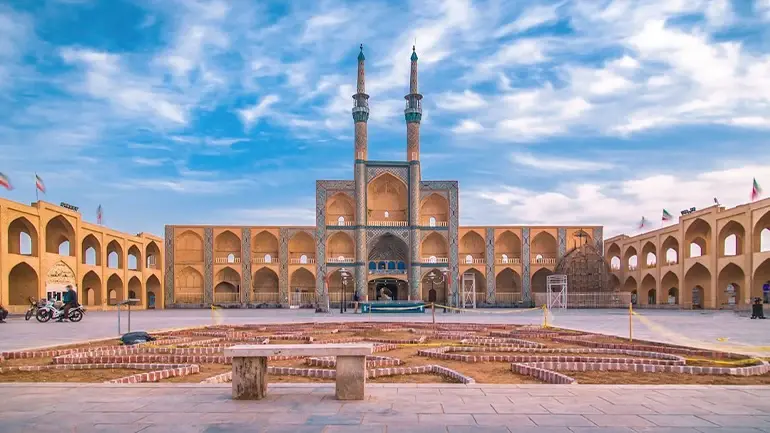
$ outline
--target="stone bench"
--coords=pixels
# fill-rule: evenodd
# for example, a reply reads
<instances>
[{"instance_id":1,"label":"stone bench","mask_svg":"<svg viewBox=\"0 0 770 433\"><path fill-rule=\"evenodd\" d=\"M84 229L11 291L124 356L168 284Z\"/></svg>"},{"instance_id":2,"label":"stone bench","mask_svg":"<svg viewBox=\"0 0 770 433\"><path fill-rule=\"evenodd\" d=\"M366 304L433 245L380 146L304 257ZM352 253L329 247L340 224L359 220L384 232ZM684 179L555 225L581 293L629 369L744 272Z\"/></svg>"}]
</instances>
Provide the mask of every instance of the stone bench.
<instances>
[{"instance_id":1,"label":"stone bench","mask_svg":"<svg viewBox=\"0 0 770 433\"><path fill-rule=\"evenodd\" d=\"M249 400L256 400L263 399L267 392L267 359L271 356L336 356L336 397L340 400L364 400L364 390L366 379L366 356L373 354L373 344L296 344L294 345L237 345L225 349L224 354L232 357L232 391L234 399Z\"/></svg>"}]
</instances>

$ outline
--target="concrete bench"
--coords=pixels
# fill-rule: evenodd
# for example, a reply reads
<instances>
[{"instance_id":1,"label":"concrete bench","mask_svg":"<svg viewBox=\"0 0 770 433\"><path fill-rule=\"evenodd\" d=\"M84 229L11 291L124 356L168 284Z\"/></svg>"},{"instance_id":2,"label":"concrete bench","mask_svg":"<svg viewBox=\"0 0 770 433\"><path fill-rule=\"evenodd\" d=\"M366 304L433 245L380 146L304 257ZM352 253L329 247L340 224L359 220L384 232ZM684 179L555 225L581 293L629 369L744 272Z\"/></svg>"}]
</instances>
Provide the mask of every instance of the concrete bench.
<instances>
[{"instance_id":1,"label":"concrete bench","mask_svg":"<svg viewBox=\"0 0 770 433\"><path fill-rule=\"evenodd\" d=\"M267 359L271 356L336 356L336 397L341 400L364 400L364 390L366 379L366 356L373 354L373 344L302 344L300 345L237 345L224 349L225 356L232 356L232 391L234 399L249 400L256 400L263 399L267 392Z\"/></svg>"}]
</instances>

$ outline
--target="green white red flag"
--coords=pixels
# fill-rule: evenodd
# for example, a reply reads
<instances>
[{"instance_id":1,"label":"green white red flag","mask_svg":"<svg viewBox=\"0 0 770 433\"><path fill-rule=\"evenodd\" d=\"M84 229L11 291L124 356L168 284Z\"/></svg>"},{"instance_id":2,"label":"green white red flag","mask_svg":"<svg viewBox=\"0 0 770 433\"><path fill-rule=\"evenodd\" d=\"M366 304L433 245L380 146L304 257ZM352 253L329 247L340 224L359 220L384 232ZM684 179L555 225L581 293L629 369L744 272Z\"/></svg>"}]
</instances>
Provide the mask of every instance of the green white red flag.
<instances>
[{"instance_id":1,"label":"green white red flag","mask_svg":"<svg viewBox=\"0 0 770 433\"><path fill-rule=\"evenodd\" d=\"M0 186L3 187L8 190L12 190L13 188L9 178L4 173L0 172Z\"/></svg>"},{"instance_id":2,"label":"green white red flag","mask_svg":"<svg viewBox=\"0 0 770 433\"><path fill-rule=\"evenodd\" d=\"M762 189L754 177L753 182L751 196L751 200L753 201L759 198L762 194Z\"/></svg>"},{"instance_id":3,"label":"green white red flag","mask_svg":"<svg viewBox=\"0 0 770 433\"><path fill-rule=\"evenodd\" d=\"M673 216L665 209L663 209L662 214L662 221L666 222L667 221L671 221L673 218Z\"/></svg>"},{"instance_id":4,"label":"green white red flag","mask_svg":"<svg viewBox=\"0 0 770 433\"><path fill-rule=\"evenodd\" d=\"M36 180L36 186L37 190L42 191L40 192L46 193L46 188L44 183L42 179L39 175L35 174Z\"/></svg>"},{"instance_id":5,"label":"green white red flag","mask_svg":"<svg viewBox=\"0 0 770 433\"><path fill-rule=\"evenodd\" d=\"M638 229L642 229L646 227L648 222L644 216L643 216L641 220L638 225Z\"/></svg>"}]
</instances>

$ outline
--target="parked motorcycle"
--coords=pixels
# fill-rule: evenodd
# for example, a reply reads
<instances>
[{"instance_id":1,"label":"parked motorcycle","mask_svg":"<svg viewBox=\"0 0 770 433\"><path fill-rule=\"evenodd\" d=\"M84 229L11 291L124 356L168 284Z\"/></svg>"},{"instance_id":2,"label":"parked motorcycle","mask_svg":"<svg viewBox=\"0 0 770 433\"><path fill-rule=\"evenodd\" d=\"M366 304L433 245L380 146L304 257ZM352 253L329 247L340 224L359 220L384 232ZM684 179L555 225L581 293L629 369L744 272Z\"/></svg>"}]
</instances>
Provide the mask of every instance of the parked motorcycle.
<instances>
[{"instance_id":1,"label":"parked motorcycle","mask_svg":"<svg viewBox=\"0 0 770 433\"><path fill-rule=\"evenodd\" d=\"M52 319L58 319L63 312L63 309L57 308L53 302L49 300L45 304L44 306L40 307L36 315L36 319L40 322L45 323ZM83 317L86 310L81 304L76 307L70 309L67 319L73 322L79 322Z\"/></svg>"},{"instance_id":2,"label":"parked motorcycle","mask_svg":"<svg viewBox=\"0 0 770 433\"><path fill-rule=\"evenodd\" d=\"M32 317L36 317L38 311L40 306L40 302L39 302L32 297L29 297L28 300L30 304L30 308L26 311L25 316L25 320L29 321Z\"/></svg>"}]
</instances>

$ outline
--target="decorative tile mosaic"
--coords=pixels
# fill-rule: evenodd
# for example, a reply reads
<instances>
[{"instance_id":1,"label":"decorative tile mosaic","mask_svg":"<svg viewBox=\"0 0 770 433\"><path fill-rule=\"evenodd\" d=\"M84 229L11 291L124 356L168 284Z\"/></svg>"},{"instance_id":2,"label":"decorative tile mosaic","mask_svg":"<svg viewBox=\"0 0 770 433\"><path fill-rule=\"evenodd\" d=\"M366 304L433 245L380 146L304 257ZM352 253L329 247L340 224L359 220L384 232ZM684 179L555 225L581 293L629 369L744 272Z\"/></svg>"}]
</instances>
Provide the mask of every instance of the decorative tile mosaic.
<instances>
[{"instance_id":1,"label":"decorative tile mosaic","mask_svg":"<svg viewBox=\"0 0 770 433\"><path fill-rule=\"evenodd\" d=\"M495 265L495 232L494 228L487 228L485 235L486 249L485 253L486 257L486 281L487 289L486 304L495 304L496 290Z\"/></svg>"},{"instance_id":2,"label":"decorative tile mosaic","mask_svg":"<svg viewBox=\"0 0 770 433\"><path fill-rule=\"evenodd\" d=\"M249 303L250 301L252 287L252 264L251 241L252 241L250 228L242 228L241 238L242 242L241 271L242 276L241 293L241 302L245 303Z\"/></svg>"},{"instance_id":3,"label":"decorative tile mosaic","mask_svg":"<svg viewBox=\"0 0 770 433\"><path fill-rule=\"evenodd\" d=\"M214 239L212 227L206 227L204 230L204 288L204 304L209 305L213 302L213 250L214 248L213 243Z\"/></svg>"},{"instance_id":4,"label":"decorative tile mosaic","mask_svg":"<svg viewBox=\"0 0 770 433\"><path fill-rule=\"evenodd\" d=\"M167 307L174 303L174 287L175 283L174 266L175 266L174 259L174 230L173 226L165 226L165 274L164 297L164 306Z\"/></svg>"},{"instance_id":5,"label":"decorative tile mosaic","mask_svg":"<svg viewBox=\"0 0 770 433\"><path fill-rule=\"evenodd\" d=\"M522 229L522 255L521 259L522 263L522 299L524 303L528 303L532 300L531 293L531 274L530 262L531 258L530 249L530 228L526 227Z\"/></svg>"},{"instance_id":6,"label":"decorative tile mosaic","mask_svg":"<svg viewBox=\"0 0 770 433\"><path fill-rule=\"evenodd\" d=\"M597 251L602 255L604 255L603 232L603 227L595 227L593 230L593 237Z\"/></svg>"},{"instance_id":7,"label":"decorative tile mosaic","mask_svg":"<svg viewBox=\"0 0 770 433\"><path fill-rule=\"evenodd\" d=\"M566 235L566 228L561 227L557 229L558 237L558 259L560 259L566 255L566 242L567 244Z\"/></svg>"}]
</instances>

